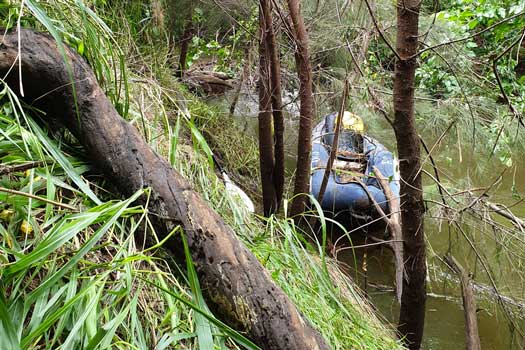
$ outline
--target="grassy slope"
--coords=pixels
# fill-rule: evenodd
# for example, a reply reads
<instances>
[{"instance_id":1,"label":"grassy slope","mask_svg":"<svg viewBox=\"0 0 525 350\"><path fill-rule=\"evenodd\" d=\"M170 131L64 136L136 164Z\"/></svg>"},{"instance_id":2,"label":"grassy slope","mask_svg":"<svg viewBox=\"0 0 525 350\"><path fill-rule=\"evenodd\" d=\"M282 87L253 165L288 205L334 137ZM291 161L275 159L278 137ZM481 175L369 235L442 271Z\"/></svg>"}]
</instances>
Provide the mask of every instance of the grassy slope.
<instances>
[{"instance_id":1,"label":"grassy slope","mask_svg":"<svg viewBox=\"0 0 525 350\"><path fill-rule=\"evenodd\" d=\"M0 349L72 349L76 348L169 349L210 349L210 341L217 348L226 349L242 342L242 337L229 331L225 326L198 315L197 309L206 309L205 305L194 305L199 289L191 274L176 267L160 246L146 249L140 241L131 239L133 235L155 235L148 223L148 215L144 208L132 207L132 198L115 202L111 187L93 171L78 147L70 145L69 135L50 135L33 122L34 112L19 105L15 97L2 86L0 117L0 160L3 167L45 159L46 164L25 172L13 172L0 177L0 187L42 197L38 199L19 194L0 192L0 324L1 330ZM319 256L320 248L303 245L290 222L274 218L263 224L226 195L206 156L207 147L189 121L196 115L213 115L213 111L181 89L169 70L169 51L149 36L147 27L133 27L129 17L137 10L130 6L123 12L107 8L95 15L73 1L49 1L40 9L48 13L35 20L31 13L25 11L22 23L42 29L51 26L70 44L74 45L88 58L115 104L129 120L140 128L155 150L168 158L235 230L309 319L316 324L335 349L391 349L399 347L375 317L349 279L340 272L335 264ZM119 31L109 32L100 17ZM29 0L28 5L36 14L40 8Z\"/></svg>"}]
</instances>

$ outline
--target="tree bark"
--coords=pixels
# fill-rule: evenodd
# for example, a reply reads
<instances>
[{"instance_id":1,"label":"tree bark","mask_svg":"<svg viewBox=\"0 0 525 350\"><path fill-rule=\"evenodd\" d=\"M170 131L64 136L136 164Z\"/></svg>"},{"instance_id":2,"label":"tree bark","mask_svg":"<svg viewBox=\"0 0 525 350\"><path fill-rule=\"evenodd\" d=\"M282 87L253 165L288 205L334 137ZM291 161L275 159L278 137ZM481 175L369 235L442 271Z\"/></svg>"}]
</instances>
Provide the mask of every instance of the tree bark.
<instances>
[{"instance_id":1,"label":"tree bark","mask_svg":"<svg viewBox=\"0 0 525 350\"><path fill-rule=\"evenodd\" d=\"M298 0L287 0L290 15L294 30L295 52L296 65L300 83L299 98L300 96L300 118L298 138L298 142L297 161L294 188L294 198L291 205L290 214L292 216L302 213L304 210L307 202L307 198L304 194L309 194L310 174L310 165L312 141L312 124L314 113L314 108L312 78L312 71L309 57L308 38L308 34L305 27L303 18L300 12Z\"/></svg>"},{"instance_id":2,"label":"tree bark","mask_svg":"<svg viewBox=\"0 0 525 350\"><path fill-rule=\"evenodd\" d=\"M285 179L284 176L284 121L282 109L281 76L280 60L273 23L272 14L272 5L271 0L261 0L267 34L266 38L268 46L267 45L270 68L270 92L272 105L272 109L274 132L274 161L273 182L275 190L276 210L277 212L281 206Z\"/></svg>"},{"instance_id":3,"label":"tree bark","mask_svg":"<svg viewBox=\"0 0 525 350\"><path fill-rule=\"evenodd\" d=\"M399 56L395 65L394 88L394 127L400 162L401 185L400 194L403 200L401 220L403 224L402 231L404 243L404 257L406 276L403 283L403 288L398 329L409 349L419 349L421 344L424 326L426 294L426 262L424 228L424 205L423 201L421 176L419 170L421 165L420 152L420 143L416 129L414 107L414 91L416 63L416 59L411 57L416 54L418 42L418 28L420 0L398 0L397 7L397 35L396 50Z\"/></svg>"},{"instance_id":4,"label":"tree bark","mask_svg":"<svg viewBox=\"0 0 525 350\"><path fill-rule=\"evenodd\" d=\"M260 30L259 53L260 57L259 64L259 111L258 120L259 142L260 167L263 201L263 210L264 216L268 216L274 213L277 208L277 198L274 183L274 157L273 152L271 91L270 64L270 60L269 56L270 52L268 38L268 29L265 10L265 7L269 7L267 1L261 0L259 4L259 22Z\"/></svg>"},{"instance_id":5,"label":"tree bark","mask_svg":"<svg viewBox=\"0 0 525 350\"><path fill-rule=\"evenodd\" d=\"M164 237L179 225L183 227L206 301L212 310L230 325L243 332L263 349L328 349L327 345L320 335L301 314L248 249L236 238L235 234L196 192L192 190L190 184L163 159L153 152L134 127L122 119L104 94L90 68L82 58L69 48L65 50L72 77L68 72L68 68L55 42L50 36L27 30L5 32L0 30L2 41L0 48L0 74L14 91L20 95L18 73L20 68L25 91L24 100L47 113L48 119L52 116L69 129L86 149L95 166L99 169L114 183L125 197L143 188L151 188L148 208L152 222L160 238ZM165 245L181 264L184 260L180 239L170 239ZM19 47L22 55L22 60L17 59Z\"/></svg>"}]
</instances>

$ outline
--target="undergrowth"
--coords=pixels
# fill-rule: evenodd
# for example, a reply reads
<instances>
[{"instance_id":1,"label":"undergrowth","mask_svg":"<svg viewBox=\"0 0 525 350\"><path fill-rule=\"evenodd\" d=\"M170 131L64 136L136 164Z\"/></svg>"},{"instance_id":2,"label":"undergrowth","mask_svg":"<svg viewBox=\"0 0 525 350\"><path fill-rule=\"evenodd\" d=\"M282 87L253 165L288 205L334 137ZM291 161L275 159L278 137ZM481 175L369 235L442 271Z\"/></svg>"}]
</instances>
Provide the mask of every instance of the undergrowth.
<instances>
[{"instance_id":1,"label":"undergrowth","mask_svg":"<svg viewBox=\"0 0 525 350\"><path fill-rule=\"evenodd\" d=\"M37 112L22 104L2 82L0 117L0 233L0 349L219 349L254 348L244 337L216 319L202 300L191 262L184 267L177 266L162 248L162 240L147 248L142 240L144 236L156 237L145 208L133 205L137 196L149 196L146 189L125 200L117 200L112 188L85 157L82 149L66 134L47 131ZM218 127L213 110L185 91L171 75L172 49L166 48L163 33L152 29L155 19L148 5L137 1L118 1L111 5L97 1L86 3L69 0L39 2L27 1L8 5L3 26L21 24L50 32L64 43L72 46L89 61L106 92L121 114L138 128L152 147L184 175L236 232L308 319L314 323L334 349L392 349L400 347L389 330L382 326L354 285L324 253L322 243L309 244L290 220L272 217L265 222L249 213L238 201L227 194L221 181L216 175L210 149L197 125L204 128L212 122ZM171 235L182 235L179 227ZM237 159L228 159L230 165Z\"/></svg>"}]
</instances>

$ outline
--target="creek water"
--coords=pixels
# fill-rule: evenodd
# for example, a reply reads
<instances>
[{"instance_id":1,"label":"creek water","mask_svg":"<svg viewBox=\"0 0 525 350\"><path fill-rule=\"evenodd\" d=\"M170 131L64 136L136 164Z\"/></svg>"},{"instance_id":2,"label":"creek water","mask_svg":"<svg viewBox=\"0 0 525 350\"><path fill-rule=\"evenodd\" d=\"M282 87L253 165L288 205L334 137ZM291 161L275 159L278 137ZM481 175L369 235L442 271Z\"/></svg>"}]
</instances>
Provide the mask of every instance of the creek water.
<instances>
[{"instance_id":1,"label":"creek water","mask_svg":"<svg viewBox=\"0 0 525 350\"><path fill-rule=\"evenodd\" d=\"M428 242L427 253L428 268L426 317L423 350L465 349L464 319L459 281L441 259L448 251L472 274L476 284L475 290L479 331L482 349L501 350L523 348L523 342L517 334L525 332L523 310L525 306L525 282L523 278L523 244L512 247L512 241L476 216L466 213L455 217L458 225L436 218L440 215L439 206L430 204L425 221L425 234ZM513 156L514 165L505 167L495 156L489 160L487 154L473 150L472 143L458 138L453 127L449 134L432 153L440 172L441 181L445 186L452 185L458 189L491 188L487 193L491 202L512 206L512 212L521 218L525 217L525 203L518 200L516 194L525 195L525 157ZM394 270L392 254L386 248L342 249L336 256L365 292L372 304L384 318L384 322L395 325L400 307L394 299ZM246 134L257 137L257 99L251 94L241 94L234 117ZM296 106L290 96L286 101L291 109L286 113L285 132L286 165L289 170L294 170L296 152L298 123ZM391 150L395 150L395 140L392 130L383 119L365 113L368 133ZM439 135L433 126L420 123L420 131L428 146L432 147ZM429 176L423 175L425 198L440 201L436 185ZM498 292L504 296L503 308L491 287L494 282L498 287ZM213 101L227 111L228 101L222 98ZM509 226L509 221L492 214L497 224ZM515 260L507 250L518 249ZM424 169L434 174L428 161ZM362 244L362 238L356 237L353 243ZM485 264L481 263L477 254L482 254ZM483 190L473 191L474 196L482 194ZM487 277L486 268L490 269L492 278ZM366 260L367 273L363 272L363 264ZM457 199L469 202L459 195ZM487 148L478 144L477 149ZM523 306L510 305L517 302ZM479 143L488 141L478 139ZM508 319L513 319L514 325Z\"/></svg>"}]
</instances>

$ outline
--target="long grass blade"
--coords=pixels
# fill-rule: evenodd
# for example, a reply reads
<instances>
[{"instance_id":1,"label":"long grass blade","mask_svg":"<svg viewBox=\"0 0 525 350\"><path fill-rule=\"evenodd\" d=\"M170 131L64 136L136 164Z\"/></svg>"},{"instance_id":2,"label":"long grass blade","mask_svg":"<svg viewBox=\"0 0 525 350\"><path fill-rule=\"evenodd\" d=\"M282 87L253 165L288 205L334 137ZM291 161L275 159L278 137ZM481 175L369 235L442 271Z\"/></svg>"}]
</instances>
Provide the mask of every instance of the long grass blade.
<instances>
[{"instance_id":1,"label":"long grass blade","mask_svg":"<svg viewBox=\"0 0 525 350\"><path fill-rule=\"evenodd\" d=\"M8 310L4 296L3 291L0 291L0 296L0 349L7 349L20 350L20 343L16 334L16 330L15 329L12 321L10 312Z\"/></svg>"},{"instance_id":2,"label":"long grass blade","mask_svg":"<svg viewBox=\"0 0 525 350\"><path fill-rule=\"evenodd\" d=\"M66 158L60 150L54 143L43 131L39 125L30 118L28 118L28 121L32 130L42 143L46 149L51 155L60 165L71 179L92 201L98 205L102 203L100 199L95 195L86 183L82 179L68 159Z\"/></svg>"},{"instance_id":3,"label":"long grass blade","mask_svg":"<svg viewBox=\"0 0 525 350\"><path fill-rule=\"evenodd\" d=\"M234 340L235 342L249 350L261 350L261 348L239 333L204 310L195 304L187 300L168 289L165 288L147 279L140 277L140 279L149 284L166 293L167 293L177 300L203 316L217 327L223 332Z\"/></svg>"},{"instance_id":4,"label":"long grass blade","mask_svg":"<svg viewBox=\"0 0 525 350\"><path fill-rule=\"evenodd\" d=\"M198 278L189 249L184 232L181 233L184 250L189 284L196 304L201 310L208 310L207 306L202 295ZM197 313L195 316L195 320L197 331L196 331L199 343L199 348L203 350L209 349L213 349L214 345L211 324L202 314Z\"/></svg>"}]
</instances>

